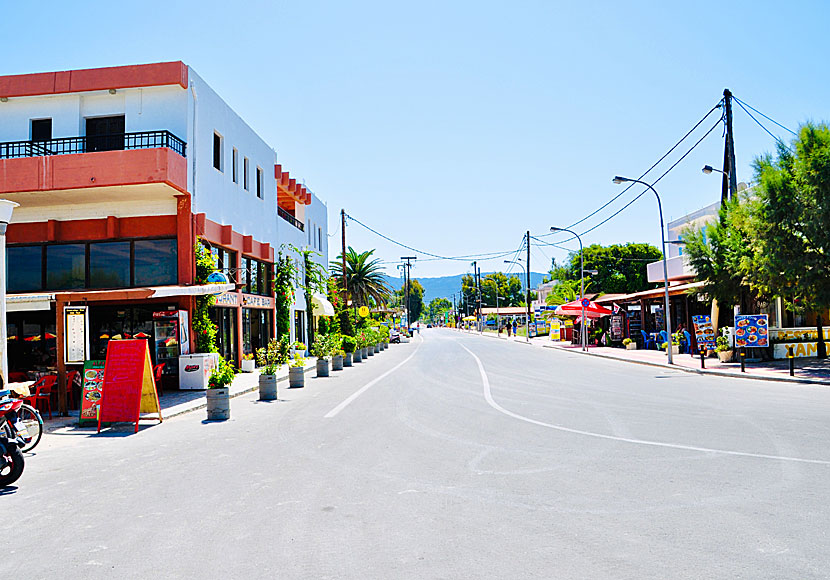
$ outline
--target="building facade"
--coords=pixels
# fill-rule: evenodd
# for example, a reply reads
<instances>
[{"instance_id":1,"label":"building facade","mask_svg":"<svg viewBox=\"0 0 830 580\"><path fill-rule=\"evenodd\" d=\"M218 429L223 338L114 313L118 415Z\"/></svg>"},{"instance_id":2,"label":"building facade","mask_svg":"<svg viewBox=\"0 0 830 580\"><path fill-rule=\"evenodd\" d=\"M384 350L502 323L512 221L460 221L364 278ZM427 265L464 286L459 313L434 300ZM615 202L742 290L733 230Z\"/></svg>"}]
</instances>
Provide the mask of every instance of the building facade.
<instances>
[{"instance_id":1,"label":"building facade","mask_svg":"<svg viewBox=\"0 0 830 580\"><path fill-rule=\"evenodd\" d=\"M169 356L192 351L195 342L188 326L196 296L217 292L217 287L195 283L194 245L201 242L212 252L229 281L210 314L217 325L220 352L238 365L242 355L262 346L275 332L275 303L272 284L275 255L283 244L316 249L321 263L327 264L327 206L279 164L274 150L191 68L180 62L7 76L0 79L0 196L18 203L7 233L9 358L11 371L27 371L37 367L57 367L61 380L79 353L69 353L69 342L78 340L78 328L66 329L65 307L87 307L85 357L103 359L108 341L119 338L147 338L155 363L167 358L164 387L175 387L177 371ZM307 308L299 292L293 315L303 320Z\"/></svg>"}]
</instances>

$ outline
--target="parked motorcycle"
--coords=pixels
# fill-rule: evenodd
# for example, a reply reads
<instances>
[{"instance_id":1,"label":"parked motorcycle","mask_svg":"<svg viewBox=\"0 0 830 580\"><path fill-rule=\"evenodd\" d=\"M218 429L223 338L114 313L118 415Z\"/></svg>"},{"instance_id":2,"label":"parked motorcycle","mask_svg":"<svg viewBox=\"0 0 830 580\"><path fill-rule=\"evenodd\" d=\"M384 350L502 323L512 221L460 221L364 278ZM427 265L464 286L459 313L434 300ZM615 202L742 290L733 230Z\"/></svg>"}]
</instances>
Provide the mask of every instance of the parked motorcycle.
<instances>
[{"instance_id":1,"label":"parked motorcycle","mask_svg":"<svg viewBox=\"0 0 830 580\"><path fill-rule=\"evenodd\" d=\"M11 439L0 433L0 489L10 485L16 481L22 474L24 467L24 459L23 454L17 444L17 441Z\"/></svg>"},{"instance_id":2,"label":"parked motorcycle","mask_svg":"<svg viewBox=\"0 0 830 580\"><path fill-rule=\"evenodd\" d=\"M33 407L24 403L22 399L16 399L10 398L10 391L0 389L0 435L5 435L9 440L16 441L19 449L24 452L31 450L39 443L43 432L43 421L38 411Z\"/></svg>"}]
</instances>

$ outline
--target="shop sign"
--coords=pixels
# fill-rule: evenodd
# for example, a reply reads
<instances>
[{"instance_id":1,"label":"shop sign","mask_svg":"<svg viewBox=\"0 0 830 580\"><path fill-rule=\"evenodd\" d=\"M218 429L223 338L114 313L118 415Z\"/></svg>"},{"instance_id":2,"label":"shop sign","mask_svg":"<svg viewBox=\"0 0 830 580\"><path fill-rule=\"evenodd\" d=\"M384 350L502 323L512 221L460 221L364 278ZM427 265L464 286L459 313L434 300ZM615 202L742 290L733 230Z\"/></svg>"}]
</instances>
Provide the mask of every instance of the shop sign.
<instances>
[{"instance_id":1,"label":"shop sign","mask_svg":"<svg viewBox=\"0 0 830 580\"><path fill-rule=\"evenodd\" d=\"M215 305L220 306L236 307L239 303L239 294L235 293L226 293L216 297Z\"/></svg>"},{"instance_id":2,"label":"shop sign","mask_svg":"<svg viewBox=\"0 0 830 580\"><path fill-rule=\"evenodd\" d=\"M79 424L82 425L86 422L97 422L99 406L102 396L105 360L86 360L84 364L82 379L82 390L81 405L79 417Z\"/></svg>"},{"instance_id":3,"label":"shop sign","mask_svg":"<svg viewBox=\"0 0 830 580\"><path fill-rule=\"evenodd\" d=\"M83 364L87 358L87 354L89 351L89 331L88 306L64 306L64 334L65 362L68 364Z\"/></svg>"},{"instance_id":4,"label":"shop sign","mask_svg":"<svg viewBox=\"0 0 830 580\"><path fill-rule=\"evenodd\" d=\"M562 340L561 335L561 323L559 319L554 318L551 321L550 340L554 341L558 341Z\"/></svg>"},{"instance_id":5,"label":"shop sign","mask_svg":"<svg viewBox=\"0 0 830 580\"><path fill-rule=\"evenodd\" d=\"M696 341L699 349L714 350L716 345L716 338L710 315L697 315L692 317Z\"/></svg>"},{"instance_id":6,"label":"shop sign","mask_svg":"<svg viewBox=\"0 0 830 580\"><path fill-rule=\"evenodd\" d=\"M801 328L799 329L785 329L771 330L770 333L772 338L780 342L793 341L809 339L817 341L818 335L816 328ZM823 332L825 340L830 340L830 328L824 328Z\"/></svg>"},{"instance_id":7,"label":"shop sign","mask_svg":"<svg viewBox=\"0 0 830 580\"><path fill-rule=\"evenodd\" d=\"M273 308L274 304L274 299L270 297L247 294L242 294L243 307L263 308Z\"/></svg>"},{"instance_id":8,"label":"shop sign","mask_svg":"<svg viewBox=\"0 0 830 580\"><path fill-rule=\"evenodd\" d=\"M161 412L154 380L148 342L142 339L130 339L108 342L103 381L103 387L98 416L98 432L103 423L124 422L134 422L137 433L140 413L155 413L161 422Z\"/></svg>"},{"instance_id":9,"label":"shop sign","mask_svg":"<svg viewBox=\"0 0 830 580\"><path fill-rule=\"evenodd\" d=\"M768 315L765 314L761 315L737 315L735 318L735 343L737 347L767 347L769 344Z\"/></svg>"}]
</instances>

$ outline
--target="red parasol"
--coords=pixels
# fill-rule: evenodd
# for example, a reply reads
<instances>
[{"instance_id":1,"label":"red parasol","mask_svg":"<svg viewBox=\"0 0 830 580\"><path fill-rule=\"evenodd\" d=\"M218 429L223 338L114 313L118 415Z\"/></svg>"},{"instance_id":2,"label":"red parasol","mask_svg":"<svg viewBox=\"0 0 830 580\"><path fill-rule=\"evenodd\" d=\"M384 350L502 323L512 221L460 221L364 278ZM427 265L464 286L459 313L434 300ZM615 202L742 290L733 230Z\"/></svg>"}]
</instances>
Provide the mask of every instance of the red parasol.
<instances>
[{"instance_id":1,"label":"red parasol","mask_svg":"<svg viewBox=\"0 0 830 580\"><path fill-rule=\"evenodd\" d=\"M577 316L581 318L582 312L582 304L580 300L577 300L561 305L554 311L554 314L559 315ZM598 318L613 314L612 310L599 305L590 300L585 308L585 314L586 318Z\"/></svg>"}]
</instances>

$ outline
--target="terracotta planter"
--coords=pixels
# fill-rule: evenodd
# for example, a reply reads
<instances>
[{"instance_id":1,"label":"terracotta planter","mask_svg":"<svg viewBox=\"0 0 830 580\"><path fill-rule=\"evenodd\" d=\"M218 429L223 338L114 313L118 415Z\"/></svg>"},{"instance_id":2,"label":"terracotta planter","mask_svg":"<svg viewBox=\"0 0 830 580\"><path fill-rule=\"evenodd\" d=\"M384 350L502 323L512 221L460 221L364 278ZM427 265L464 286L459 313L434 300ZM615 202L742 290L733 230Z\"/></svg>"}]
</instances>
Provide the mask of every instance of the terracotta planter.
<instances>
[{"instance_id":1,"label":"terracotta planter","mask_svg":"<svg viewBox=\"0 0 830 580\"><path fill-rule=\"evenodd\" d=\"M229 394L229 388L223 387L224 388L206 389L207 421L221 421L230 419Z\"/></svg>"},{"instance_id":2,"label":"terracotta planter","mask_svg":"<svg viewBox=\"0 0 830 580\"><path fill-rule=\"evenodd\" d=\"M352 367L353 365L353 353L346 353L343 359L343 366L346 367Z\"/></svg>"},{"instance_id":3,"label":"terracotta planter","mask_svg":"<svg viewBox=\"0 0 830 580\"><path fill-rule=\"evenodd\" d=\"M289 367L289 388L300 388L304 387L304 377L305 375L303 367Z\"/></svg>"},{"instance_id":4,"label":"terracotta planter","mask_svg":"<svg viewBox=\"0 0 830 580\"><path fill-rule=\"evenodd\" d=\"M330 364L328 359L317 359L316 363L316 367L317 377L330 377Z\"/></svg>"},{"instance_id":5,"label":"terracotta planter","mask_svg":"<svg viewBox=\"0 0 830 580\"><path fill-rule=\"evenodd\" d=\"M277 400L277 379L276 375L264 374L259 375L259 388L260 400L265 401Z\"/></svg>"}]
</instances>

